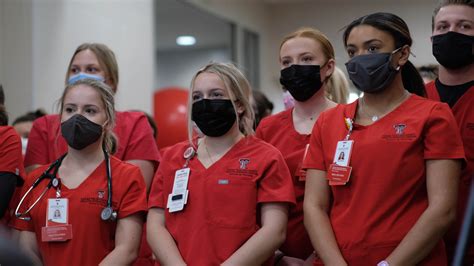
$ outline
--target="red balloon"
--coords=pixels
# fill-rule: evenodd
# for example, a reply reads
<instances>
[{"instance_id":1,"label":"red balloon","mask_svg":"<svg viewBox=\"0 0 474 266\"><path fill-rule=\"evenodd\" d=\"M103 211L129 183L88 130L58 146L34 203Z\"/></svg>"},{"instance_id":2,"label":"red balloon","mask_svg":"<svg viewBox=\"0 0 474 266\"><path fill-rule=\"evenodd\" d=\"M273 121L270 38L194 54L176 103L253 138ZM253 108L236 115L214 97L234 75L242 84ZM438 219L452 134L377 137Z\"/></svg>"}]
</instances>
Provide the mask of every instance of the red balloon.
<instances>
[{"instance_id":1,"label":"red balloon","mask_svg":"<svg viewBox=\"0 0 474 266\"><path fill-rule=\"evenodd\" d=\"M167 87L157 90L154 94L154 119L157 125L158 132L157 137L157 142L159 149L162 149L188 139L187 119L188 103L188 90L184 88L174 87Z\"/></svg>"}]
</instances>

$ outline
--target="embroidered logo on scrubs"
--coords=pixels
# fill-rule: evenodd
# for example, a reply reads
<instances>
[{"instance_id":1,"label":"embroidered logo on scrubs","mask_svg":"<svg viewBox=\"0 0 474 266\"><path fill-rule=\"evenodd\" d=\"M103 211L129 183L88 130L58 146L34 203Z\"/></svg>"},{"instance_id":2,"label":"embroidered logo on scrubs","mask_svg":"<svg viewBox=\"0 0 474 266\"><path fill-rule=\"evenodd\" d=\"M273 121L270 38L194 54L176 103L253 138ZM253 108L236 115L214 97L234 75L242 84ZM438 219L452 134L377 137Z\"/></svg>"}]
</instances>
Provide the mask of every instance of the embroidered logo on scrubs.
<instances>
[{"instance_id":1,"label":"embroidered logo on scrubs","mask_svg":"<svg viewBox=\"0 0 474 266\"><path fill-rule=\"evenodd\" d=\"M249 164L250 160L245 158L239 160L240 165L240 169L247 169L247 165Z\"/></svg>"},{"instance_id":2,"label":"embroidered logo on scrubs","mask_svg":"<svg viewBox=\"0 0 474 266\"><path fill-rule=\"evenodd\" d=\"M389 134L383 134L382 137L383 140L392 142L393 141L398 142L402 141L405 142L409 142L413 141L417 139L417 134L414 133L415 129L412 127L408 127L407 124L403 123L395 123L397 124L393 124L392 129Z\"/></svg>"},{"instance_id":3,"label":"embroidered logo on scrubs","mask_svg":"<svg viewBox=\"0 0 474 266\"><path fill-rule=\"evenodd\" d=\"M406 127L406 125L404 124L396 124L392 127L395 129L395 133L398 135L403 135L404 131L404 130Z\"/></svg>"},{"instance_id":4,"label":"embroidered logo on scrubs","mask_svg":"<svg viewBox=\"0 0 474 266\"><path fill-rule=\"evenodd\" d=\"M98 197L99 199L103 199L104 197L105 191L101 190L99 190L98 193Z\"/></svg>"}]
</instances>

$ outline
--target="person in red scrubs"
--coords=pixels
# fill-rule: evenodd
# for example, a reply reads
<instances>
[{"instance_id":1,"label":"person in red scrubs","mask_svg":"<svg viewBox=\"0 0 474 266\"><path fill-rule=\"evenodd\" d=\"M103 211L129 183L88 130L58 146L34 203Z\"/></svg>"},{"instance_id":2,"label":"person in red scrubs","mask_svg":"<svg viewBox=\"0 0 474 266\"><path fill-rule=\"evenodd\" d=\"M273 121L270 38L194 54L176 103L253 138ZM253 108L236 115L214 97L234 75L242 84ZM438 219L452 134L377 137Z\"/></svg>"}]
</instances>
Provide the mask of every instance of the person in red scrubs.
<instances>
[{"instance_id":1,"label":"person in red scrubs","mask_svg":"<svg viewBox=\"0 0 474 266\"><path fill-rule=\"evenodd\" d=\"M463 169L459 190L457 217L456 222L445 238L449 258L453 257L469 195L469 189L473 179L474 171L474 109L471 105L474 101L474 56L472 52L474 41L474 1L444 1L435 11L433 18L432 39L432 51L439 64L439 74L437 79L427 84L426 87L428 98L446 103L450 106L458 124L465 150L467 162L467 167ZM466 252L464 265L474 265L474 233L470 238L471 242Z\"/></svg>"},{"instance_id":2,"label":"person in red scrubs","mask_svg":"<svg viewBox=\"0 0 474 266\"><path fill-rule=\"evenodd\" d=\"M7 224L10 217L9 212L9 207L13 202L12 198L17 186L23 184L23 179L25 176L21 151L21 142L20 138L13 127L8 126L8 115L4 105L5 97L2 85L0 83L0 233L1 235L2 224Z\"/></svg>"},{"instance_id":3,"label":"person in red scrubs","mask_svg":"<svg viewBox=\"0 0 474 266\"><path fill-rule=\"evenodd\" d=\"M412 42L407 24L399 17L390 13L374 13L355 20L347 26L343 36L344 44L350 59L346 65L350 78L358 89L364 92L363 97L351 104L338 106L322 113L315 124L311 137L308 153L302 167L307 170L304 206L304 222L317 254L314 265L447 265L446 255L442 237L455 218L457 191L464 154L461 138L456 128L456 121L446 104L428 100L408 92L402 81L412 75L420 78L416 68L410 66L408 59ZM338 154L345 153L344 160L338 161Z\"/></svg>"},{"instance_id":4,"label":"person in red scrubs","mask_svg":"<svg viewBox=\"0 0 474 266\"><path fill-rule=\"evenodd\" d=\"M118 145L114 156L119 159L138 166L142 172L148 192L155 171L159 163L160 157L152 129L144 113L129 111L122 112L116 111L116 124L113 130L118 140ZM117 90L119 79L118 66L114 52L104 44L96 43L84 43L79 46L74 53L67 69L65 80L66 84L85 77L90 77L103 80L113 89L114 95ZM40 165L45 165L54 161L67 150L67 145L60 133L60 117L56 114L45 116L36 120L30 133L25 158L26 171L30 171ZM151 253L144 239L140 253L140 258L137 265L152 265Z\"/></svg>"},{"instance_id":5,"label":"person in red scrubs","mask_svg":"<svg viewBox=\"0 0 474 266\"><path fill-rule=\"evenodd\" d=\"M118 141L118 145L117 150L114 155L118 158L138 166L143 173L148 192L155 169L159 163L160 155L154 139L152 130L145 115L141 112L116 112L116 125L113 130L117 137ZM117 62L114 53L106 45L98 43L84 43L77 48L72 57L69 64L66 75L66 84L72 81L86 77L102 79L111 87L114 93L116 93L119 79ZM60 117L56 114L42 117L36 120L30 133L25 158L25 165L27 172L39 166L51 163L64 153L67 149L67 145L60 133Z\"/></svg>"},{"instance_id":6,"label":"person in red scrubs","mask_svg":"<svg viewBox=\"0 0 474 266\"><path fill-rule=\"evenodd\" d=\"M253 136L254 114L249 100L251 92L249 83L240 71L234 65L221 63L211 63L197 72L192 81L189 106L190 114L190 135L193 129L192 124L200 131L200 137L176 144L164 152L162 161L155 176L149 198L149 210L147 222L147 238L154 253L161 265L271 265L274 253L285 239L288 207L295 201L293 188L289 171L281 154L276 148Z\"/></svg>"},{"instance_id":7,"label":"person in red scrubs","mask_svg":"<svg viewBox=\"0 0 474 266\"><path fill-rule=\"evenodd\" d=\"M303 161L303 157L311 136L311 130L319 115L323 111L336 106L336 103L328 99L341 95L344 99L347 95L347 88L343 86L339 87L333 87L333 72L335 68L335 55L333 47L326 36L318 30L311 28L301 28L285 37L280 46L279 60L281 68L280 81L285 89L289 91L295 99L294 107L262 120L256 131L256 136L276 147L283 155L292 175L293 182L296 198L296 206L290 208L286 240L277 253L278 265L297 264L302 265L307 258L313 253L313 248L303 224L303 205L305 172L300 169Z\"/></svg>"},{"instance_id":8,"label":"person in red scrubs","mask_svg":"<svg viewBox=\"0 0 474 266\"><path fill-rule=\"evenodd\" d=\"M40 182L29 194L24 194L36 180L45 172L49 165L42 166L29 173L22 194L25 199L20 207L12 226L20 231L19 242L23 250L38 263L45 265L129 265L136 259L139 247L142 226L146 205L146 194L145 185L140 169L136 166L122 161L112 155L116 145L116 140L112 132L115 121L113 92L105 83L92 79L81 79L67 86L60 101L61 133L68 145L67 153L54 162L49 173L57 179L47 178ZM115 215L107 215L102 212L106 207L110 207L115 211ZM29 212L25 211L39 198L39 202ZM51 186L41 198L41 194L51 181Z\"/></svg>"}]
</instances>

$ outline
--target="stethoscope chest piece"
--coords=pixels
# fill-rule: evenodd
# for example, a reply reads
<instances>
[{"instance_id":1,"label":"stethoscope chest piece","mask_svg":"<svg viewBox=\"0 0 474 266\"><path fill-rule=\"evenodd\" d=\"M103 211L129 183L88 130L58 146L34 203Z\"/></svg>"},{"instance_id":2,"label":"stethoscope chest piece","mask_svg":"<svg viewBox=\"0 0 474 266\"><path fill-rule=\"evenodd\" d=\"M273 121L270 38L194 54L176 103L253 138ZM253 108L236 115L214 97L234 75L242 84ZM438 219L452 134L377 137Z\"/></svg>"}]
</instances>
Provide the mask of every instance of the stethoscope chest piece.
<instances>
[{"instance_id":1,"label":"stethoscope chest piece","mask_svg":"<svg viewBox=\"0 0 474 266\"><path fill-rule=\"evenodd\" d=\"M113 211L112 207L105 207L101 212L101 219L104 221L115 221L117 217L117 212Z\"/></svg>"}]
</instances>

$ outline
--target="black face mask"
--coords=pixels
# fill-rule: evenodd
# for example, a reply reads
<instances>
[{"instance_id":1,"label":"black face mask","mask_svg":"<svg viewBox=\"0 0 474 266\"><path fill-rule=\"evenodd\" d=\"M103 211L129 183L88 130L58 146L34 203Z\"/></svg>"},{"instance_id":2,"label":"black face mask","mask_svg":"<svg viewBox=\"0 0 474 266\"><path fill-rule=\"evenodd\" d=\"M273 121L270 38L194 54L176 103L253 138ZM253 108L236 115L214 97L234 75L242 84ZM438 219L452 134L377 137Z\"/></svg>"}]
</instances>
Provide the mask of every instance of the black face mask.
<instances>
[{"instance_id":1,"label":"black face mask","mask_svg":"<svg viewBox=\"0 0 474 266\"><path fill-rule=\"evenodd\" d=\"M61 129L62 135L65 139L69 146L77 150L81 150L95 142L101 137L102 133L102 126L95 123L89 120L80 114L76 114L65 121L61 125Z\"/></svg>"},{"instance_id":2,"label":"black face mask","mask_svg":"<svg viewBox=\"0 0 474 266\"><path fill-rule=\"evenodd\" d=\"M346 67L349 77L357 88L361 91L369 93L376 93L385 89L393 80L399 69L393 68L391 64L391 55L400 50L397 49L390 53L383 53L369 54L356 56L346 63Z\"/></svg>"},{"instance_id":3,"label":"black face mask","mask_svg":"<svg viewBox=\"0 0 474 266\"><path fill-rule=\"evenodd\" d=\"M302 102L306 101L312 97L322 86L322 82L320 76L320 65L291 65L291 66L281 70L280 83L288 90L295 100Z\"/></svg>"},{"instance_id":4,"label":"black face mask","mask_svg":"<svg viewBox=\"0 0 474 266\"><path fill-rule=\"evenodd\" d=\"M471 36L451 31L447 32L448 33L437 35L432 37L432 51L434 56L439 63L443 66L449 69L458 69L473 63L474 61L473 48L474 40L474 36Z\"/></svg>"},{"instance_id":5,"label":"black face mask","mask_svg":"<svg viewBox=\"0 0 474 266\"><path fill-rule=\"evenodd\" d=\"M231 129L235 122L237 117L236 113L231 100L223 99L203 99L196 102L192 104L192 119L204 135L212 137L217 137L221 136L225 134Z\"/></svg>"}]
</instances>

